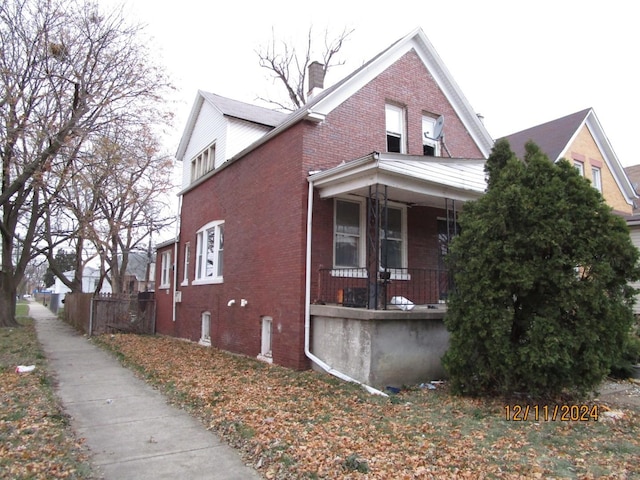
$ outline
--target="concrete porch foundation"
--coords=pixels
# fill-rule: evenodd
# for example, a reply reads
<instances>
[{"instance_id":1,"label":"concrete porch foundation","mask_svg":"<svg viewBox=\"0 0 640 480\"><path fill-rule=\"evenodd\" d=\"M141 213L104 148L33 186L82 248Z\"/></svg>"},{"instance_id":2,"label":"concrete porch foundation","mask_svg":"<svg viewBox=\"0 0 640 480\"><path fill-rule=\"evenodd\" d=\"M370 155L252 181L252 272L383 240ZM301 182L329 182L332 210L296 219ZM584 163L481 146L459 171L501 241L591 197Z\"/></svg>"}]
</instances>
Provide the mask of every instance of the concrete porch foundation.
<instances>
[{"instance_id":1,"label":"concrete porch foundation","mask_svg":"<svg viewBox=\"0 0 640 480\"><path fill-rule=\"evenodd\" d=\"M444 378L445 372L440 360L449 346L449 334L443 321L446 311L444 304L433 308L418 306L411 311L391 310L373 310L324 305L311 305L311 352L335 369L365 384L382 389L387 386L400 387L404 385L413 385Z\"/></svg>"}]
</instances>

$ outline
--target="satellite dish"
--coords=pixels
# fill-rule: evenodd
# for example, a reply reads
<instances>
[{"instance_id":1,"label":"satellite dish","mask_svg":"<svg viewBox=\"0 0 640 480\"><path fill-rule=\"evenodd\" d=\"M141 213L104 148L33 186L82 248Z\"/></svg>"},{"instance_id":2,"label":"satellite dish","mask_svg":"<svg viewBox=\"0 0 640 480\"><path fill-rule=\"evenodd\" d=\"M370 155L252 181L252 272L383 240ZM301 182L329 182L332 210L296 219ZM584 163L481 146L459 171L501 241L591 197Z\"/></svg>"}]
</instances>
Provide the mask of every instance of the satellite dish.
<instances>
[{"instance_id":1,"label":"satellite dish","mask_svg":"<svg viewBox=\"0 0 640 480\"><path fill-rule=\"evenodd\" d=\"M444 123L444 117L442 114L441 117L440 115L436 121L436 123L434 129L434 138L436 139L440 139L442 135L443 131Z\"/></svg>"},{"instance_id":2,"label":"satellite dish","mask_svg":"<svg viewBox=\"0 0 640 480\"><path fill-rule=\"evenodd\" d=\"M444 116L442 115L437 118L437 119L435 123L433 135L433 137L428 136L427 132L424 133L424 137L430 140L438 140L442 137L444 124Z\"/></svg>"}]
</instances>

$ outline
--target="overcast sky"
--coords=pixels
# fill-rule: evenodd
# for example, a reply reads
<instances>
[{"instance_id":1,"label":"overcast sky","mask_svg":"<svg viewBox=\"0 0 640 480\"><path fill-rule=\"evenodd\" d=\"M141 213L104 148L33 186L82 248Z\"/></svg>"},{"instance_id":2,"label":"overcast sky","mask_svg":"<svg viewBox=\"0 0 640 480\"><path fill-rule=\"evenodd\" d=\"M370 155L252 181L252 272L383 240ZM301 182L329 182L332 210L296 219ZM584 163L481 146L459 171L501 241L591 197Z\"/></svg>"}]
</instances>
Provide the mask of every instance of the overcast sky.
<instances>
[{"instance_id":1,"label":"overcast sky","mask_svg":"<svg viewBox=\"0 0 640 480\"><path fill-rule=\"evenodd\" d=\"M634 146L637 133L633 115L640 111L638 50L640 41L635 2L627 0L565 0L526 2L503 0L397 0L390 2L334 0L205 2L201 0L162 1L154 0L98 0L107 5L124 3L126 15L131 21L145 24L159 63L164 64L178 90L175 134L166 144L174 154L196 92L200 89L247 102L254 102L258 96L276 96L280 87L269 79L267 71L259 67L255 50L270 40L273 28L277 38L304 40L310 25L320 34L327 28L336 34L345 27L355 30L341 52L345 65L334 69L326 80L325 87L345 76L391 44L417 27L422 28L473 108L485 117L485 124L491 136L497 138L592 106L623 167L640 163L640 156Z\"/></svg>"}]
</instances>

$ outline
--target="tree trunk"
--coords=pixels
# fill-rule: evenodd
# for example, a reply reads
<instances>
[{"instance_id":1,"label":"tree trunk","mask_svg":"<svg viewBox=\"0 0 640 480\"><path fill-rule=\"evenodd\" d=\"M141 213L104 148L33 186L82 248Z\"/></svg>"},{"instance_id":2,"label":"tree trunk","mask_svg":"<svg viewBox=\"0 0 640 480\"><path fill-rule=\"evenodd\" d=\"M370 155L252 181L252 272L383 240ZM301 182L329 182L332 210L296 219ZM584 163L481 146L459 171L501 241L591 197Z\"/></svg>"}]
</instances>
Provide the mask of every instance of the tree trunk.
<instances>
[{"instance_id":1,"label":"tree trunk","mask_svg":"<svg viewBox=\"0 0 640 480\"><path fill-rule=\"evenodd\" d=\"M16 306L16 299L17 289L12 275L5 272L0 272L0 327L14 327L19 326L15 318Z\"/></svg>"}]
</instances>

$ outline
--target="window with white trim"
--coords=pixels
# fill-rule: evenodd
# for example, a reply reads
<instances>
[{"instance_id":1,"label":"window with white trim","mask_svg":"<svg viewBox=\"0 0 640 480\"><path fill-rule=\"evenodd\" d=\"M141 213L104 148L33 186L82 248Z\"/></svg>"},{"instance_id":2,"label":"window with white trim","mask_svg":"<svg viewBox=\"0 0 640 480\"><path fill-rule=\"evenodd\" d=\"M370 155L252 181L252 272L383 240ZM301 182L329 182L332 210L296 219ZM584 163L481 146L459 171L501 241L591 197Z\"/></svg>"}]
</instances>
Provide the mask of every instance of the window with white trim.
<instances>
[{"instance_id":1,"label":"window with white trim","mask_svg":"<svg viewBox=\"0 0 640 480\"><path fill-rule=\"evenodd\" d=\"M584 177L584 166L583 162L579 161L574 161L574 166L578 171L580 175L580 176Z\"/></svg>"},{"instance_id":2,"label":"window with white trim","mask_svg":"<svg viewBox=\"0 0 640 480\"><path fill-rule=\"evenodd\" d=\"M600 192L602 193L602 183L601 168L592 166L592 183L594 187L595 188Z\"/></svg>"},{"instance_id":3,"label":"window with white trim","mask_svg":"<svg viewBox=\"0 0 640 480\"><path fill-rule=\"evenodd\" d=\"M211 345L211 338L210 334L211 328L211 313L207 311L202 313L201 320L201 337L199 343L203 345Z\"/></svg>"},{"instance_id":4,"label":"window with white trim","mask_svg":"<svg viewBox=\"0 0 640 480\"><path fill-rule=\"evenodd\" d=\"M386 104L385 109L386 135L387 145L387 152L406 153L406 146L404 112L403 108L394 105Z\"/></svg>"},{"instance_id":5,"label":"window with white trim","mask_svg":"<svg viewBox=\"0 0 640 480\"><path fill-rule=\"evenodd\" d=\"M334 268L364 268L366 251L365 225L366 219L366 203L340 199L336 199L334 211ZM387 227L386 236L383 228L380 235L381 268L396 269L407 267L407 244L406 207L396 204L388 204L387 209Z\"/></svg>"},{"instance_id":6,"label":"window with white trim","mask_svg":"<svg viewBox=\"0 0 640 480\"><path fill-rule=\"evenodd\" d=\"M423 144L423 155L428 156L440 156L440 148L439 141L435 137L435 130L437 119L423 114L422 120Z\"/></svg>"},{"instance_id":7,"label":"window with white trim","mask_svg":"<svg viewBox=\"0 0 640 480\"><path fill-rule=\"evenodd\" d=\"M364 259L362 255L364 244L362 232L364 227L361 223L362 214L361 216L362 204L359 202L353 202L344 200L336 199L335 203L334 232L334 265L338 268L357 268L364 265Z\"/></svg>"},{"instance_id":8,"label":"window with white trim","mask_svg":"<svg viewBox=\"0 0 640 480\"><path fill-rule=\"evenodd\" d=\"M406 230L403 227L403 209L392 207L387 207L387 224L386 239L384 230L380 232L381 242L381 268L395 269L402 268L406 266L404 259L404 245L403 232Z\"/></svg>"},{"instance_id":9,"label":"window with white trim","mask_svg":"<svg viewBox=\"0 0 640 480\"><path fill-rule=\"evenodd\" d=\"M170 287L171 267L171 251L166 251L161 254L161 275L160 284L159 288L166 289Z\"/></svg>"},{"instance_id":10,"label":"window with white trim","mask_svg":"<svg viewBox=\"0 0 640 480\"><path fill-rule=\"evenodd\" d=\"M215 163L215 142L206 148L192 159L191 164L191 180L192 182L203 176L208 172L214 169Z\"/></svg>"},{"instance_id":11,"label":"window with white trim","mask_svg":"<svg viewBox=\"0 0 640 480\"><path fill-rule=\"evenodd\" d=\"M267 316L263 316L261 324L262 329L261 334L261 350L258 359L272 363L272 327L273 321L272 317Z\"/></svg>"},{"instance_id":12,"label":"window with white trim","mask_svg":"<svg viewBox=\"0 0 640 480\"><path fill-rule=\"evenodd\" d=\"M190 257L191 253L190 244L188 241L185 245L184 250L184 268L182 285L188 285L188 276L190 261Z\"/></svg>"},{"instance_id":13,"label":"window with white trim","mask_svg":"<svg viewBox=\"0 0 640 480\"><path fill-rule=\"evenodd\" d=\"M224 240L224 221L213 221L201 228L197 233L195 276L194 284L213 283L222 283L223 279L223 262Z\"/></svg>"}]
</instances>

